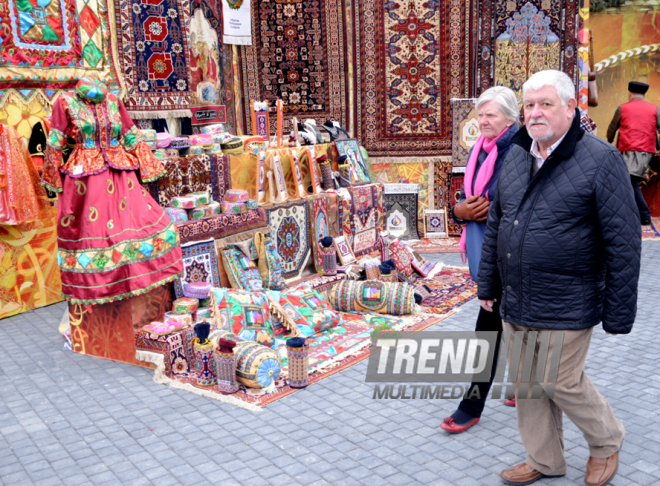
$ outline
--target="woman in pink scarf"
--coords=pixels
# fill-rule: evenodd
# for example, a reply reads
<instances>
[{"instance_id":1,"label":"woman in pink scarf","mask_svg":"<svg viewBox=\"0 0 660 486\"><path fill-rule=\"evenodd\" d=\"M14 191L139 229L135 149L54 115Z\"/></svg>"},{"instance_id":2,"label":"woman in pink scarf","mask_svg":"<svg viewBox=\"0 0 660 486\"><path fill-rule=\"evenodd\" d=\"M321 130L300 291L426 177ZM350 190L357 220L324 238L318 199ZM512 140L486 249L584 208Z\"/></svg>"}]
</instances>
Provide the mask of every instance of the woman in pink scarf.
<instances>
[{"instance_id":1,"label":"woman in pink scarf","mask_svg":"<svg viewBox=\"0 0 660 486\"><path fill-rule=\"evenodd\" d=\"M476 108L481 135L470 151L460 200L452 210L452 216L457 223L464 225L461 237L461 251L467 258L472 278L476 281L477 277L482 245L490 203L490 195L494 194L503 160L508 153L513 135L518 131L519 109L517 98L511 89L503 87L493 87L484 92L477 101ZM489 383L473 383L465 396L472 397L463 399L456 412L444 420L440 427L451 433L460 433L479 422L492 382L493 376ZM499 302L495 302L493 313L480 309L475 331L502 331L502 323L499 311ZM506 405L515 405L515 399L505 400ZM495 348L494 362L497 362L498 348Z\"/></svg>"}]
</instances>

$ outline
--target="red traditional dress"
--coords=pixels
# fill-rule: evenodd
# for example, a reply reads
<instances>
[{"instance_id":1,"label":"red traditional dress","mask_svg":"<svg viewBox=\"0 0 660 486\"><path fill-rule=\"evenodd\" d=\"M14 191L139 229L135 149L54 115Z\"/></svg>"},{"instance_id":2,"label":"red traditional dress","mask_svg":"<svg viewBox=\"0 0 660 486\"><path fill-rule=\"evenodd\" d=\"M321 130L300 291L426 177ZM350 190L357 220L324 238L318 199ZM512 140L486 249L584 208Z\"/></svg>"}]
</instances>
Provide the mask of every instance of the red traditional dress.
<instances>
[{"instance_id":1,"label":"red traditional dress","mask_svg":"<svg viewBox=\"0 0 660 486\"><path fill-rule=\"evenodd\" d=\"M44 164L43 185L60 193L58 220L58 259L61 272L63 297L74 303L94 304L110 302L146 292L178 277L183 268L178 230L170 218L141 185L134 172L139 169L142 182L154 181L165 173L161 162L153 156L127 112L122 102L101 83L83 79L78 84L75 95L60 95L54 106ZM78 142L67 162L63 164L62 149L68 135Z\"/></svg>"}]
</instances>

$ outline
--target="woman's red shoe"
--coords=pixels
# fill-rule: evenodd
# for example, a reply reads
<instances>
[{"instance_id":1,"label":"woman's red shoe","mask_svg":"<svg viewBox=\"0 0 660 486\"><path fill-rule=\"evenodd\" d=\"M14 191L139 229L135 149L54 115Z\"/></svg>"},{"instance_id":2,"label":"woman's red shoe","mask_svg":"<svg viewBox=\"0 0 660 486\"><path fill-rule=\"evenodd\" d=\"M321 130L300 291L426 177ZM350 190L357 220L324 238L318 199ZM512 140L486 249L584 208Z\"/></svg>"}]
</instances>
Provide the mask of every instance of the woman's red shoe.
<instances>
[{"instance_id":1,"label":"woman's red shoe","mask_svg":"<svg viewBox=\"0 0 660 486\"><path fill-rule=\"evenodd\" d=\"M463 432L474 425L479 422L480 418L474 418L465 424L463 425L457 425L451 417L447 417L441 424L440 427L447 431L451 433L459 433Z\"/></svg>"},{"instance_id":2,"label":"woman's red shoe","mask_svg":"<svg viewBox=\"0 0 660 486\"><path fill-rule=\"evenodd\" d=\"M514 396L513 398L507 399L504 400L504 404L507 406L514 407L516 406L516 399Z\"/></svg>"}]
</instances>

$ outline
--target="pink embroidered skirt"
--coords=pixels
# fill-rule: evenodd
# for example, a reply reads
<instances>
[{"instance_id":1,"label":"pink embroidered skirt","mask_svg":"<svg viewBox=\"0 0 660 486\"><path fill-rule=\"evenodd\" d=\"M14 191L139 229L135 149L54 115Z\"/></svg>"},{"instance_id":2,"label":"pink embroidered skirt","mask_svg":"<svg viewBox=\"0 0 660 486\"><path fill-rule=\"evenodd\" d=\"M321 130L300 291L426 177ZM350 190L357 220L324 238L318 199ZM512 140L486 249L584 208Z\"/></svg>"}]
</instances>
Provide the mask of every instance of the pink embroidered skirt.
<instances>
[{"instance_id":1,"label":"pink embroidered skirt","mask_svg":"<svg viewBox=\"0 0 660 486\"><path fill-rule=\"evenodd\" d=\"M95 304L117 300L144 293L177 277L183 268L178 230L170 218L139 183L134 172L109 168L101 173L78 178L64 176L63 192L59 198L58 231L58 260L61 272L63 297L75 303Z\"/></svg>"}]
</instances>

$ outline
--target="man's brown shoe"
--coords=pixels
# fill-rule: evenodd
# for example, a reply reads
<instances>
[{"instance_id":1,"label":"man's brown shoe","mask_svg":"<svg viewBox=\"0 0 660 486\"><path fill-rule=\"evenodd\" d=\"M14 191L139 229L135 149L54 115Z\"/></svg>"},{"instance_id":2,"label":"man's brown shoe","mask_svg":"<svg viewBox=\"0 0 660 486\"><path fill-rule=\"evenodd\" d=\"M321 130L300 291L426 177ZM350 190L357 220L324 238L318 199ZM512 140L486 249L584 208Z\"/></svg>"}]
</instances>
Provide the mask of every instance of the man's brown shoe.
<instances>
[{"instance_id":1,"label":"man's brown shoe","mask_svg":"<svg viewBox=\"0 0 660 486\"><path fill-rule=\"evenodd\" d=\"M610 482L616 474L618 467L618 452L607 458L598 458L590 457L587 464L585 479L585 484L588 486L602 486Z\"/></svg>"},{"instance_id":2,"label":"man's brown shoe","mask_svg":"<svg viewBox=\"0 0 660 486\"><path fill-rule=\"evenodd\" d=\"M529 485L544 477L548 477L525 463L523 463L511 468L503 470L500 475L507 484L519 486Z\"/></svg>"}]
</instances>

